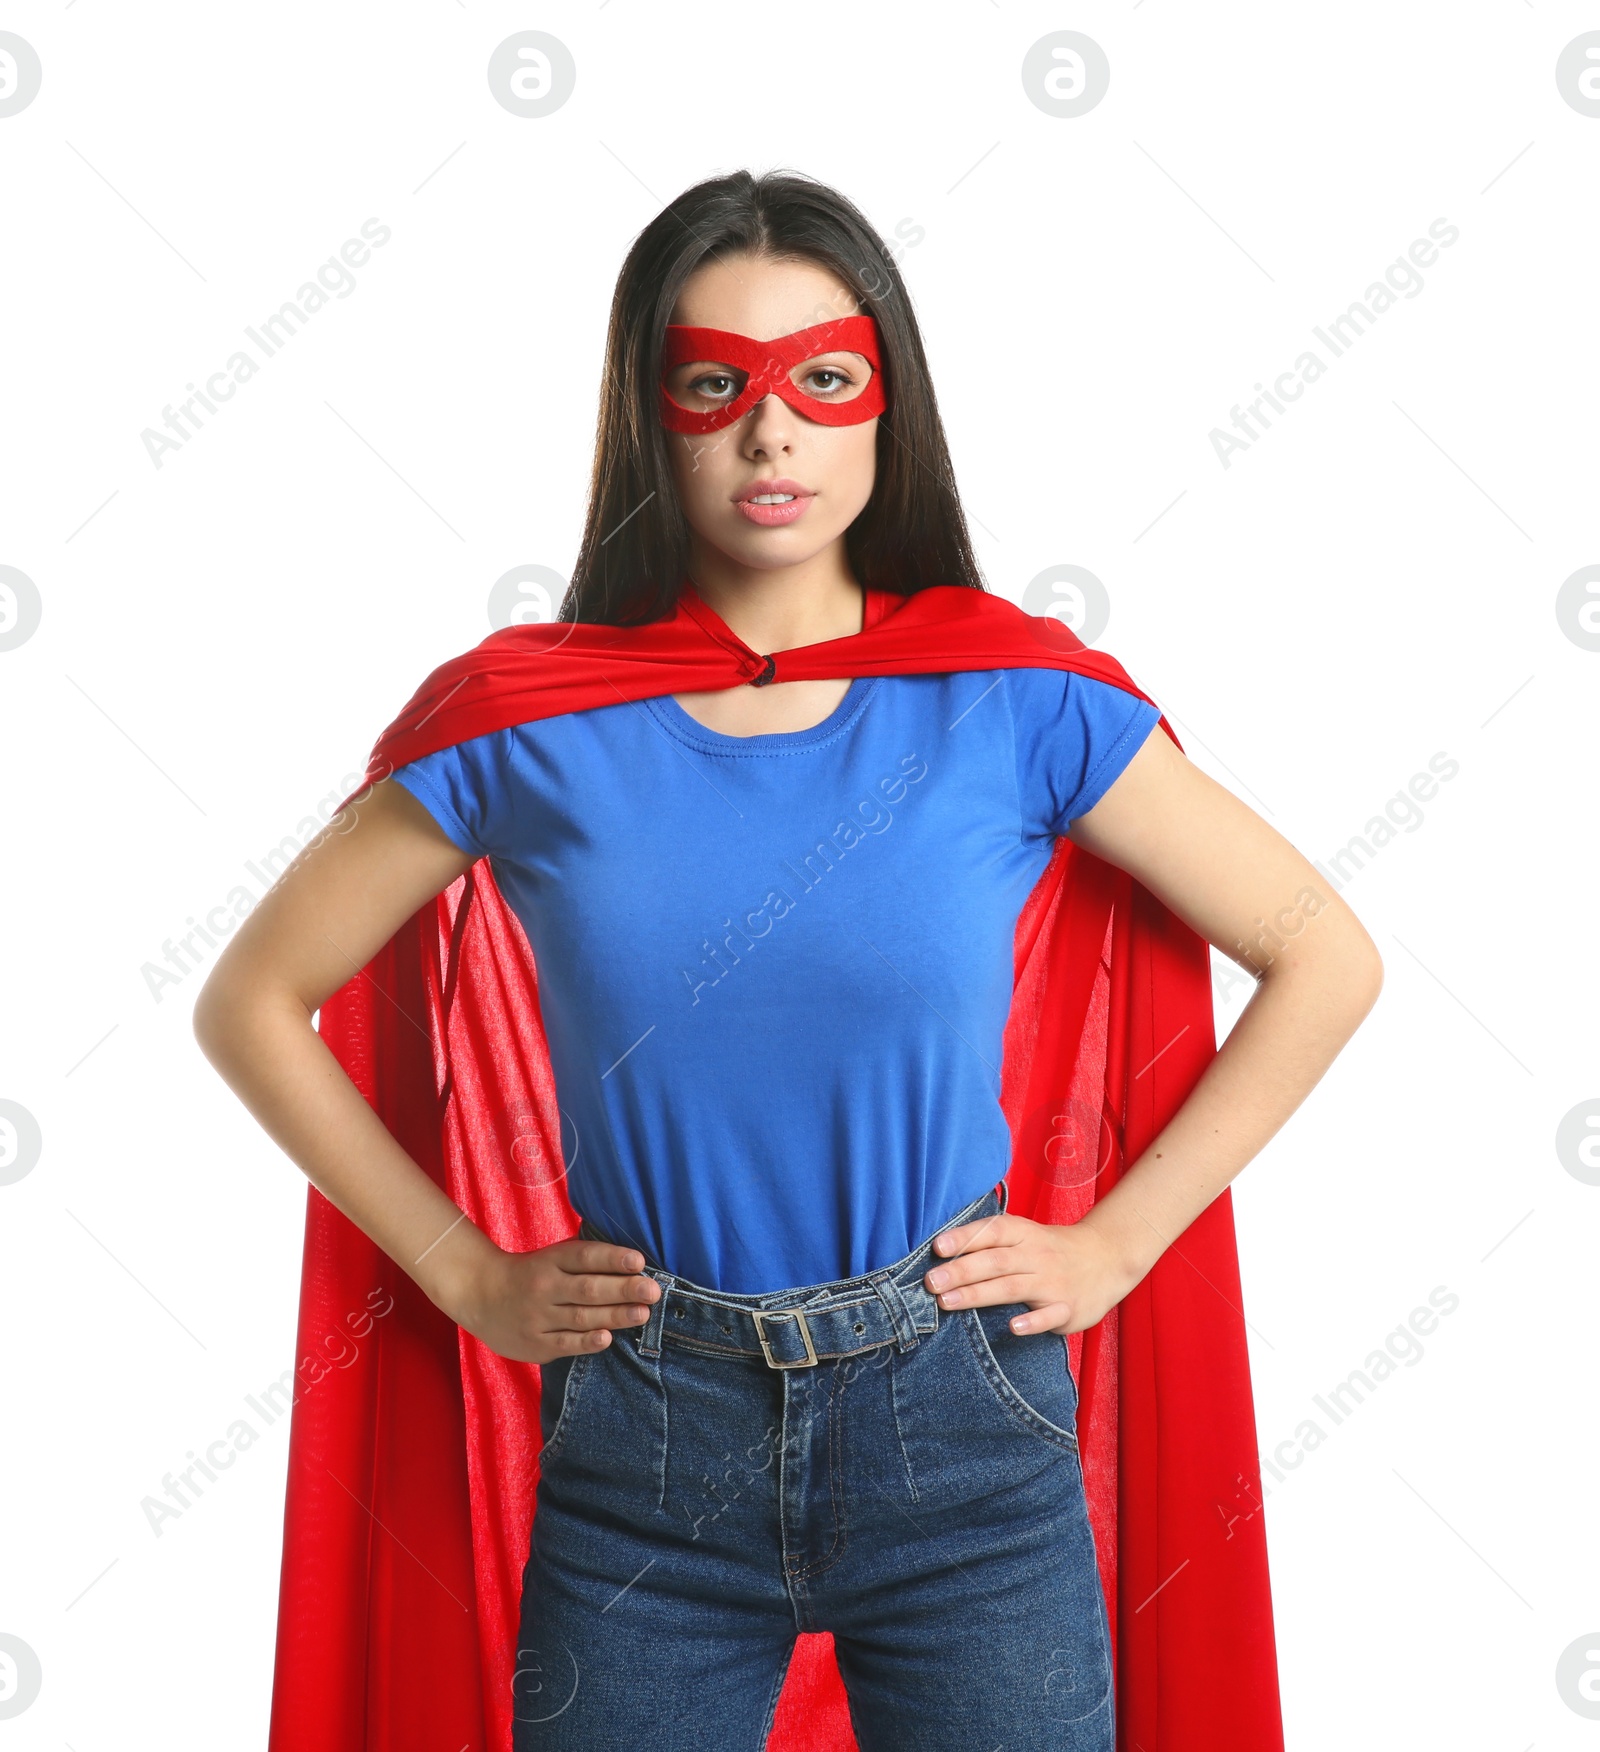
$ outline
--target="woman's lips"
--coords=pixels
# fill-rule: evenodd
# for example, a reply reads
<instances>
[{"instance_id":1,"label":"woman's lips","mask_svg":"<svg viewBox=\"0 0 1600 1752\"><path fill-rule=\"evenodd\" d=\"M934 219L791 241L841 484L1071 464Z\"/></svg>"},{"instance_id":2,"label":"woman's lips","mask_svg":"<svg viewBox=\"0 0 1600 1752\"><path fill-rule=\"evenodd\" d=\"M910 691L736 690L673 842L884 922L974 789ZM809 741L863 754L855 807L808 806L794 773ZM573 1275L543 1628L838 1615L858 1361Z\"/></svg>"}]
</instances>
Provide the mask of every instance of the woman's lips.
<instances>
[{"instance_id":1,"label":"woman's lips","mask_svg":"<svg viewBox=\"0 0 1600 1752\"><path fill-rule=\"evenodd\" d=\"M787 503L773 504L757 504L748 499L736 501L736 508L750 521L761 526L776 527L793 523L802 515L814 496L810 494L798 494Z\"/></svg>"},{"instance_id":2,"label":"woman's lips","mask_svg":"<svg viewBox=\"0 0 1600 1752\"><path fill-rule=\"evenodd\" d=\"M766 477L756 479L740 490L734 502L748 520L761 526L772 527L787 525L802 515L806 506L815 495L801 483L789 477ZM752 502L759 498L770 498L778 495L789 495L787 502L770 505L759 505Z\"/></svg>"}]
</instances>

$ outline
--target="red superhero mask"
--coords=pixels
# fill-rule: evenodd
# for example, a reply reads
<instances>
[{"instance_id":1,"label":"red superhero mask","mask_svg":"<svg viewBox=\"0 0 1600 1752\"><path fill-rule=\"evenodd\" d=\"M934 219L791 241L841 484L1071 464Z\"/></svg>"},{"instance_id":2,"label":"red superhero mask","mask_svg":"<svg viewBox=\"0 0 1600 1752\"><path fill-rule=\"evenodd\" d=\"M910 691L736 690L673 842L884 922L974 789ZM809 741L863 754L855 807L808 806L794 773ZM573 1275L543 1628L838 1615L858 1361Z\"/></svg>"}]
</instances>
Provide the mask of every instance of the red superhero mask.
<instances>
[{"instance_id":1,"label":"red superhero mask","mask_svg":"<svg viewBox=\"0 0 1600 1752\"><path fill-rule=\"evenodd\" d=\"M840 426L863 422L885 412L875 318L856 315L829 321L762 342L732 331L683 325L666 326L660 390L661 422L671 432L705 434L733 424L767 395L775 393L805 418L822 424ZM688 408L671 398L666 378L676 366L699 362L726 369L729 376L744 375L748 381L732 401L706 411ZM848 399L822 399L799 386L796 368L839 350L860 354L873 367L869 379Z\"/></svg>"}]
</instances>

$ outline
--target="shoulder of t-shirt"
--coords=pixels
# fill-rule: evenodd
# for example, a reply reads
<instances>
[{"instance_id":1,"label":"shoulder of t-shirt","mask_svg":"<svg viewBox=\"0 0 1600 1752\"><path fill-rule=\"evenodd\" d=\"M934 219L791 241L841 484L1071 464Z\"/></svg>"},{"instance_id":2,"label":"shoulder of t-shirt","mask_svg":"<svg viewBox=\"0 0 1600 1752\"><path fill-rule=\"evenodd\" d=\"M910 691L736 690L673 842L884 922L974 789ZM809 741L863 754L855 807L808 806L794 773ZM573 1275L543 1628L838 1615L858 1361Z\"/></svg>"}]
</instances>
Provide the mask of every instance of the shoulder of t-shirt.
<instances>
[{"instance_id":1,"label":"shoulder of t-shirt","mask_svg":"<svg viewBox=\"0 0 1600 1752\"><path fill-rule=\"evenodd\" d=\"M1064 833L1072 821L1087 813L1112 785L1161 717L1159 708L1129 690L1098 678L1050 666L1015 666L1001 670L1012 712L1019 792L1025 823L1037 831Z\"/></svg>"},{"instance_id":2,"label":"shoulder of t-shirt","mask_svg":"<svg viewBox=\"0 0 1600 1752\"><path fill-rule=\"evenodd\" d=\"M1154 718L1161 716L1158 708L1143 700L1139 695L1112 682L1076 671L1049 665L1015 665L999 669L1015 707L1026 709L1030 705L1052 713L1059 712L1065 702L1073 700L1105 722L1119 718L1132 722L1141 712Z\"/></svg>"},{"instance_id":3,"label":"shoulder of t-shirt","mask_svg":"<svg viewBox=\"0 0 1600 1752\"><path fill-rule=\"evenodd\" d=\"M440 748L397 769L392 776L425 806L446 835L463 851L475 857L489 856L493 849L494 823L505 786L506 741L512 730L501 729Z\"/></svg>"}]
</instances>

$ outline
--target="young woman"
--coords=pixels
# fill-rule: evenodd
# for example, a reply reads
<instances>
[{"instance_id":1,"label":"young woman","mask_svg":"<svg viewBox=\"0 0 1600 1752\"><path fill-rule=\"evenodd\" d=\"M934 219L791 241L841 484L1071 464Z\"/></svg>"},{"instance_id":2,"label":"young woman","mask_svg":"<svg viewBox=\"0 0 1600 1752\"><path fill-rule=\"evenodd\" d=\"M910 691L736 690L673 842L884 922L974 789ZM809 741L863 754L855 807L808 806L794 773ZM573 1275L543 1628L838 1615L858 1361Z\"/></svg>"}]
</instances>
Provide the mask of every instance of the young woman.
<instances>
[{"instance_id":1,"label":"young woman","mask_svg":"<svg viewBox=\"0 0 1600 1752\"><path fill-rule=\"evenodd\" d=\"M210 1059L324 1196L408 1272L435 1306L497 1357L542 1366L540 1479L516 1638L516 1748L763 1747L799 1632L830 1630L860 1747L1112 1749L1117 1725L1111 1634L1086 1507L1067 1338L1104 1322L1293 1112L1376 1001L1381 962L1349 908L1324 896L1266 956L1241 949L1318 883L1310 863L1242 803L1188 763L1137 688L1043 663L783 679L783 654L867 636L902 604L939 585L981 593L914 317L889 250L842 195L798 176L737 174L690 189L639 236L616 289L588 528L559 624L665 631L752 659L743 684L651 693L631 682L613 702L530 716L408 760L348 807L236 934L200 997L195 1030ZM1076 1222L1039 1222L1006 1208L1013 1133L999 1100L1018 918L1062 838L1135 879L1188 927L1261 975L1257 994L1176 1113ZM314 1028L312 1017L410 918L484 859L533 950L576 1234L527 1251L496 1243L386 1129ZM990 312L972 356L995 380L1008 350Z\"/></svg>"}]
</instances>

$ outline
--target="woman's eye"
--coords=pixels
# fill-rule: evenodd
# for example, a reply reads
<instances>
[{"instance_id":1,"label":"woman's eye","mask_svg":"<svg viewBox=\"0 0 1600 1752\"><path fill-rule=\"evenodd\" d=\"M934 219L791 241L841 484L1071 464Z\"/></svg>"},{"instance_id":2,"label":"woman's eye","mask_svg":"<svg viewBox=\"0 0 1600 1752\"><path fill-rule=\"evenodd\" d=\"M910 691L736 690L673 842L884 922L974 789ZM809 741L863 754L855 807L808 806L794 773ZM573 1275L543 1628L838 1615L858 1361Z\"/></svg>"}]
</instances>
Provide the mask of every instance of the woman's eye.
<instances>
[{"instance_id":1,"label":"woman's eye","mask_svg":"<svg viewBox=\"0 0 1600 1752\"><path fill-rule=\"evenodd\" d=\"M734 379L726 373L708 373L697 378L688 385L689 392L702 395L708 400L726 399L737 391Z\"/></svg>"},{"instance_id":2,"label":"woman's eye","mask_svg":"<svg viewBox=\"0 0 1600 1752\"><path fill-rule=\"evenodd\" d=\"M819 379L830 379L834 381L823 383L816 393L829 394L842 387L848 387L853 381L848 373L839 368L829 367L819 367L807 374L807 382Z\"/></svg>"}]
</instances>

